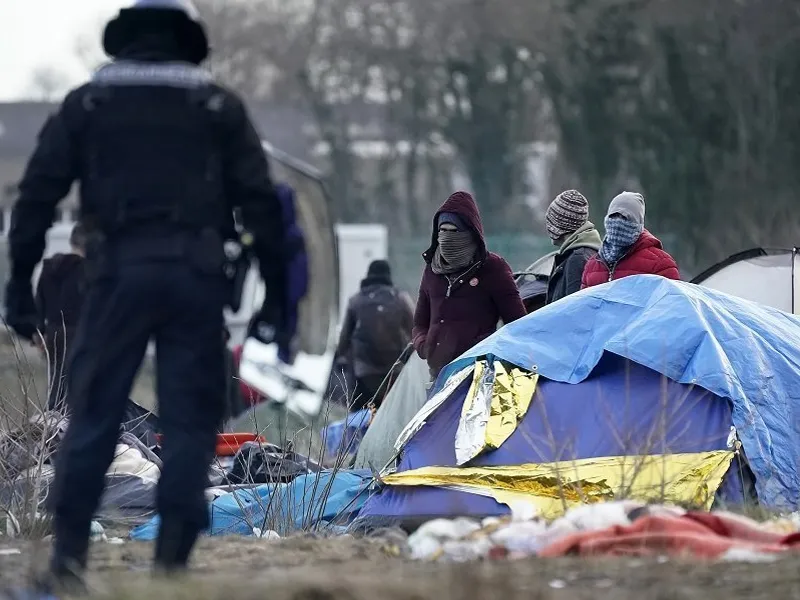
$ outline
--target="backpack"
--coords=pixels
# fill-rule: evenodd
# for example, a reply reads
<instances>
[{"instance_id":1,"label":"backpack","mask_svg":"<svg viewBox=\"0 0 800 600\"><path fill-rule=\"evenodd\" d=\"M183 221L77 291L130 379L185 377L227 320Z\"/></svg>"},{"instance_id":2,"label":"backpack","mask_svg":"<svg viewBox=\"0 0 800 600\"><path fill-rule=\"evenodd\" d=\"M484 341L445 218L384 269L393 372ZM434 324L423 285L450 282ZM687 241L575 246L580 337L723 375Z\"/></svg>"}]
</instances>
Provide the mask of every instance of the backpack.
<instances>
[{"instance_id":1,"label":"backpack","mask_svg":"<svg viewBox=\"0 0 800 600\"><path fill-rule=\"evenodd\" d=\"M359 295L353 307L356 324L353 334L353 353L356 360L374 366L376 370L388 372L402 354L409 342L409 332L407 331L408 309L406 302L395 288L387 285L366 287Z\"/></svg>"}]
</instances>

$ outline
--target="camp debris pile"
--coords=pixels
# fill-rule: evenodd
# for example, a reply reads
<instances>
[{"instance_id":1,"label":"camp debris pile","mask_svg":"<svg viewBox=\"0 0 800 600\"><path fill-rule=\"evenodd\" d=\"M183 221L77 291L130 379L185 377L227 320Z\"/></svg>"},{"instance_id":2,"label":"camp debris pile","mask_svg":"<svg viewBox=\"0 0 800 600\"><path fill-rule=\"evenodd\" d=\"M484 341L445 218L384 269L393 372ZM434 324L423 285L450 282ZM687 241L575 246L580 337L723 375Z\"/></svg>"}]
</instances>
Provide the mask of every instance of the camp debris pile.
<instances>
[{"instance_id":1,"label":"camp debris pile","mask_svg":"<svg viewBox=\"0 0 800 600\"><path fill-rule=\"evenodd\" d=\"M29 420L8 431L0 432L0 508L5 515L8 532L17 529L12 523L23 514L44 514L44 505L54 478L54 458L68 426L68 418L55 410L32 416ZM106 487L97 516L101 518L138 518L151 512L155 507L156 489L161 470L161 461L148 444L154 444L154 417L130 401L112 462L106 474Z\"/></svg>"},{"instance_id":2,"label":"camp debris pile","mask_svg":"<svg viewBox=\"0 0 800 600\"><path fill-rule=\"evenodd\" d=\"M465 518L432 520L423 525L408 539L409 556L414 560L441 562L466 562L478 560L517 559L529 557L596 556L688 557L713 560L765 562L779 559L781 554L800 547L800 513L761 522L728 512L690 512L670 505L649 505L631 501L592 504L571 509L562 517L550 522L524 511L515 511L511 517L490 517L481 521Z\"/></svg>"}]
</instances>

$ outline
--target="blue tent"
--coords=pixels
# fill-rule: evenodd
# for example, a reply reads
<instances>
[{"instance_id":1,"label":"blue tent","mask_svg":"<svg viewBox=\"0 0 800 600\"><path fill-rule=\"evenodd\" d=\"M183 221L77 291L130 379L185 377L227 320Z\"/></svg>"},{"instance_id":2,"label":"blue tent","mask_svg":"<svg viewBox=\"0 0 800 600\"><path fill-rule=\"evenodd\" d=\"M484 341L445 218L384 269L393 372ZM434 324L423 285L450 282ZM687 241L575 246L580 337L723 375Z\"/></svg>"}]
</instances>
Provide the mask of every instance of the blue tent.
<instances>
[{"instance_id":1,"label":"blue tent","mask_svg":"<svg viewBox=\"0 0 800 600\"><path fill-rule=\"evenodd\" d=\"M512 465L639 454L710 452L728 448L730 428L733 424L753 473L759 500L769 506L794 509L798 503L800 456L800 318L694 285L651 276L637 276L580 292L508 325L445 368L431 393L441 390L448 378L483 357L503 361L541 375L529 409L511 436L498 449L476 456L466 467ZM367 501L360 514L359 523L409 522L434 516L504 514L509 508L496 499L456 489L431 486L388 486ZM397 464L398 475L427 467L456 467L455 438L470 380L465 380L404 446ZM729 469L720 492L732 500L743 495L740 467Z\"/></svg>"}]
</instances>

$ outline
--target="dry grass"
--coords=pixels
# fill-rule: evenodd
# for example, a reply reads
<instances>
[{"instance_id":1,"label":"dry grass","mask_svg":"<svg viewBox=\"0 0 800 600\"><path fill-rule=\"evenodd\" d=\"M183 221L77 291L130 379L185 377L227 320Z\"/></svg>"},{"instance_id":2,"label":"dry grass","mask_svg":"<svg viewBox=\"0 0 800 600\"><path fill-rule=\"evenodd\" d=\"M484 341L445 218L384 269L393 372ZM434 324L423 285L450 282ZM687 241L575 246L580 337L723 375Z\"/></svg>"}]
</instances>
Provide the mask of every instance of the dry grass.
<instances>
[{"instance_id":1,"label":"dry grass","mask_svg":"<svg viewBox=\"0 0 800 600\"><path fill-rule=\"evenodd\" d=\"M93 550L93 569L90 580L94 598L117 599L166 598L206 600L291 600L402 600L422 599L453 600L465 598L515 600L519 599L710 600L727 600L800 597L800 559L793 556L772 564L727 563L721 564L677 560L664 563L654 559L568 559L486 562L468 565L413 563L387 556L379 542L346 538L332 540L301 538L274 543L238 538L214 538L202 540L188 581L158 582L147 576L152 545L131 543L124 546L96 545ZM21 555L0 558L0 581L24 581L34 556L34 546L20 546Z\"/></svg>"},{"instance_id":2,"label":"dry grass","mask_svg":"<svg viewBox=\"0 0 800 600\"><path fill-rule=\"evenodd\" d=\"M30 344L10 335L6 327L0 327L0 532L23 538L34 539L46 536L50 531L50 521L42 509L53 474L52 455L65 428L65 423L58 413L47 412L48 380L47 357ZM154 382L149 364L145 364L138 377L134 396L140 403L154 408Z\"/></svg>"},{"instance_id":3,"label":"dry grass","mask_svg":"<svg viewBox=\"0 0 800 600\"><path fill-rule=\"evenodd\" d=\"M15 341L4 325L0 325L0 413L3 417L0 421L0 429L7 426L9 422L18 424L24 415L40 410L46 401L47 391L47 367L46 360L40 352L28 344ZM157 412L157 404L155 398L155 375L151 361L147 358L136 380L130 397L146 409Z\"/></svg>"}]
</instances>

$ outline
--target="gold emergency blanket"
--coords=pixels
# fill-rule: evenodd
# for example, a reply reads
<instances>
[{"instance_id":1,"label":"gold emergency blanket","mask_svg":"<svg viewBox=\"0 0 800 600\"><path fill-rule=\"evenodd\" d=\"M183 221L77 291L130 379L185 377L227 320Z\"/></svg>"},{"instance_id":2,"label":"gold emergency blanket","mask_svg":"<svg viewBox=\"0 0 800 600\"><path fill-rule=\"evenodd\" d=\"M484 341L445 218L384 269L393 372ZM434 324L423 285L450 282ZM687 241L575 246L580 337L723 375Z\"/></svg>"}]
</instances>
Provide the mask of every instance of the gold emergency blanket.
<instances>
[{"instance_id":1,"label":"gold emergency blanket","mask_svg":"<svg viewBox=\"0 0 800 600\"><path fill-rule=\"evenodd\" d=\"M426 486L443 487L487 496L509 506L521 503L533 505L540 516L550 519L560 516L568 509L576 505L623 499L654 501L694 507L709 510L717 490L734 457L734 451L725 450L685 454L606 457L547 463L489 467L428 467L389 475L382 480L386 485L401 486Z\"/></svg>"},{"instance_id":2,"label":"gold emergency blanket","mask_svg":"<svg viewBox=\"0 0 800 600\"><path fill-rule=\"evenodd\" d=\"M471 385L465 398L455 440L456 461L458 465L464 465L485 451L497 449L512 435L528 410L538 381L538 374L532 373L497 360L490 362L484 359L476 361Z\"/></svg>"}]
</instances>

